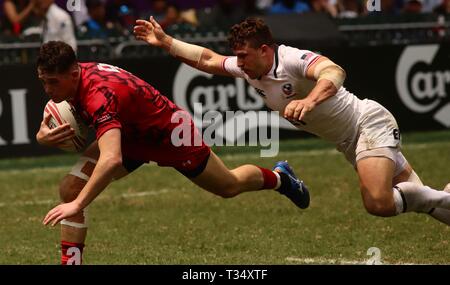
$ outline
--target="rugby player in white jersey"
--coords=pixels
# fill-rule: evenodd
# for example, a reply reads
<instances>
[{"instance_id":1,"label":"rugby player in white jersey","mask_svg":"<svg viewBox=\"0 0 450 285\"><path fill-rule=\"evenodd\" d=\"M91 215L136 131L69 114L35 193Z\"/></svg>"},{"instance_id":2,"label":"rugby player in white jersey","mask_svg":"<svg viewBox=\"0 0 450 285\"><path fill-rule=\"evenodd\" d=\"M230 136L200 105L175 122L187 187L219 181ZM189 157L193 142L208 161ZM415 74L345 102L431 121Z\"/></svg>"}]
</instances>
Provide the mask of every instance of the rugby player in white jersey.
<instances>
[{"instance_id":1,"label":"rugby player in white jersey","mask_svg":"<svg viewBox=\"0 0 450 285\"><path fill-rule=\"evenodd\" d=\"M235 56L223 56L201 46L189 44L173 38L165 33L152 16L149 21L138 20L133 30L137 39L166 50L172 55L191 66L208 73L243 78L258 91L269 108L276 111L298 128L316 135L335 144L338 150L342 152L358 173L363 202L366 209L372 215L388 217L407 212L427 213L445 224L450 225L450 192L435 190L423 185L420 179L402 154L400 148L400 135L396 120L390 112L375 101L358 98L343 87L346 74L344 70L325 56L321 56L313 52L276 44L267 25L260 19L250 18L232 27L228 39Z\"/></svg>"}]
</instances>

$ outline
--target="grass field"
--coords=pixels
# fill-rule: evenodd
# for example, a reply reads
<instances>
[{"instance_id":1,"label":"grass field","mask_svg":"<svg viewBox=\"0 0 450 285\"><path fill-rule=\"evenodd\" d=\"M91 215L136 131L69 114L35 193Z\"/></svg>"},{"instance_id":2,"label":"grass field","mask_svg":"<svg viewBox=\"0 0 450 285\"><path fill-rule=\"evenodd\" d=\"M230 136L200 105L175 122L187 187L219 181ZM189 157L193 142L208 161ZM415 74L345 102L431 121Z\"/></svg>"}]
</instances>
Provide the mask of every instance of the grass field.
<instances>
[{"instance_id":1,"label":"grass field","mask_svg":"<svg viewBox=\"0 0 450 285\"><path fill-rule=\"evenodd\" d=\"M275 192L246 193L232 199L223 199L201 190L170 168L160 168L153 165L142 167L131 175L110 185L89 208L90 226L84 256L84 264L341 264L364 263L371 257L366 253L371 246L380 248L382 262L386 264L450 264L450 228L425 215L411 213L391 218L373 217L366 213L361 202L356 173L343 157L328 144L316 139L282 141L280 155L275 158L259 158L259 150L230 147L216 150L230 168L249 162L270 168L278 159L288 159L298 174L310 187L312 198L310 209L304 210L297 209L289 200ZM57 185L76 159L72 154L40 158L0 160L0 257L0 264L59 264L59 226L52 228L42 226L41 221L48 210L58 203ZM450 179L450 131L408 134L403 137L403 152L426 184L441 190Z\"/></svg>"}]
</instances>

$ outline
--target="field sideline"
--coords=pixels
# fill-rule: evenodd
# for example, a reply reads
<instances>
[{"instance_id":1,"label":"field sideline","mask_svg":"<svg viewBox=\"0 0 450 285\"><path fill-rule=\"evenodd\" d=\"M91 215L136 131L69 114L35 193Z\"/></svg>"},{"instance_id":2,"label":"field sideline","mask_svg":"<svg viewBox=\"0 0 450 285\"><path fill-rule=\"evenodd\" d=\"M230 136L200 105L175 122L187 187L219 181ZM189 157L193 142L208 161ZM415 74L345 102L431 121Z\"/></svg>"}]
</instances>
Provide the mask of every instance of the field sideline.
<instances>
[{"instance_id":1,"label":"field sideline","mask_svg":"<svg viewBox=\"0 0 450 285\"><path fill-rule=\"evenodd\" d=\"M89 208L90 228L86 244L84 259L85 264L365 264L370 257L367 252L370 247L379 247L383 264L450 264L449 238L450 228L427 216L410 213L393 218L381 218L370 216L363 208L356 174L350 165L330 144L312 138L282 141L280 154L274 158L259 158L259 149L230 147L215 150L229 167L252 163L271 168L276 160L287 159L311 190L311 207L306 210L297 209L289 200L274 192L246 193L232 199L222 199L198 188L174 170L150 165L141 168L129 176L110 185ZM0 264L59 264L59 226L52 228L42 226L41 221L48 210L58 203L57 192L58 183L77 158L73 155L59 155L39 158L0 159L0 182L2 186L0 193ZM405 134L403 138L403 152L424 182L430 186L441 190L450 180L450 131Z\"/></svg>"}]
</instances>

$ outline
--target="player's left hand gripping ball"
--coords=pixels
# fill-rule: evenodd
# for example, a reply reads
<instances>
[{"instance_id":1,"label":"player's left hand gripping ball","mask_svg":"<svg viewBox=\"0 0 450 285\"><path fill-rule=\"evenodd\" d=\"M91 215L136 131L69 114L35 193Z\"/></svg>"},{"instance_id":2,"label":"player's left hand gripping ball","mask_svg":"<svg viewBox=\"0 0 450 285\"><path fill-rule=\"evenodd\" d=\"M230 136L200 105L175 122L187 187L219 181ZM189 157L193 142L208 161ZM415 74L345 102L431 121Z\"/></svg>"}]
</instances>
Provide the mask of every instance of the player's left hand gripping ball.
<instances>
[{"instance_id":1,"label":"player's left hand gripping ball","mask_svg":"<svg viewBox=\"0 0 450 285\"><path fill-rule=\"evenodd\" d=\"M72 138L65 141L58 145L59 148L65 151L74 152L78 152L84 149L86 145L86 141L88 130L87 126L83 123L81 119L77 113L73 105L66 101L63 101L59 103L56 103L51 100L46 104L44 111L44 117L50 114L51 116L50 120L48 125L50 129L57 127L66 123L69 123L71 127L75 132L75 136Z\"/></svg>"}]
</instances>

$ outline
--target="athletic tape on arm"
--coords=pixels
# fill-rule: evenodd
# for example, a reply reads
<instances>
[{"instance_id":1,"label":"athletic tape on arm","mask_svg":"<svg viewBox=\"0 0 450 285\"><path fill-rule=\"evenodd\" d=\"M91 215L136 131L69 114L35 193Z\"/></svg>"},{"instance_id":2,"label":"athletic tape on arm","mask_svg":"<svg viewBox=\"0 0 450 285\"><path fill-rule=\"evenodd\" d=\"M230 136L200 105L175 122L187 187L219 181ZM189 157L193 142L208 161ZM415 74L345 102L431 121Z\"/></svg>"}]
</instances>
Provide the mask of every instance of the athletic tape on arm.
<instances>
[{"instance_id":1,"label":"athletic tape on arm","mask_svg":"<svg viewBox=\"0 0 450 285\"><path fill-rule=\"evenodd\" d=\"M195 45L180 41L176 39L172 39L172 43L171 44L169 53L174 56L182 57L183 58L191 61L196 62L196 67L198 66L204 49L203 47Z\"/></svg>"},{"instance_id":2,"label":"athletic tape on arm","mask_svg":"<svg viewBox=\"0 0 450 285\"><path fill-rule=\"evenodd\" d=\"M331 61L330 60L326 60L319 63L315 66L314 74L314 78L318 81L323 80L321 79L326 79L332 82L335 87L336 87L338 91L342 85L345 79L345 72L342 68Z\"/></svg>"}]
</instances>

